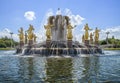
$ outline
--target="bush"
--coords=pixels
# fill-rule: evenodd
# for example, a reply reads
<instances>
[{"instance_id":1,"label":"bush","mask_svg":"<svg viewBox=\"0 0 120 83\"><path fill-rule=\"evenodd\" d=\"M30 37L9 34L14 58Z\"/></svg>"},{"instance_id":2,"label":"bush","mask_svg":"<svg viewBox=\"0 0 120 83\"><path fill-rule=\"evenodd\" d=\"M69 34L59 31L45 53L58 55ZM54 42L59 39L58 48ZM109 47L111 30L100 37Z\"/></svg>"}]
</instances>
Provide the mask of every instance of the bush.
<instances>
[{"instance_id":1,"label":"bush","mask_svg":"<svg viewBox=\"0 0 120 83\"><path fill-rule=\"evenodd\" d=\"M108 43L104 40L102 40L101 42L100 40L100 45L104 45Z\"/></svg>"},{"instance_id":2,"label":"bush","mask_svg":"<svg viewBox=\"0 0 120 83\"><path fill-rule=\"evenodd\" d=\"M15 41L10 39L11 38L4 37L2 38L0 38L0 48L1 48L11 47L11 43L13 47L14 46L18 45L18 42Z\"/></svg>"},{"instance_id":3,"label":"bush","mask_svg":"<svg viewBox=\"0 0 120 83\"><path fill-rule=\"evenodd\" d=\"M4 44L6 43L0 43L0 48L5 48L8 47Z\"/></svg>"}]
</instances>

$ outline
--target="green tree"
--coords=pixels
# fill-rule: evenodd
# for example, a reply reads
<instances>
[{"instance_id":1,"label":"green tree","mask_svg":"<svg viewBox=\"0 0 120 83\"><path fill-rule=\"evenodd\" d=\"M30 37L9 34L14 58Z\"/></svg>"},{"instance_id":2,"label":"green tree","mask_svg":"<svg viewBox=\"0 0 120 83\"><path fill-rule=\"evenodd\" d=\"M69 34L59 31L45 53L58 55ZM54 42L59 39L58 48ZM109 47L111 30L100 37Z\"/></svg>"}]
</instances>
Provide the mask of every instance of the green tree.
<instances>
[{"instance_id":1,"label":"green tree","mask_svg":"<svg viewBox=\"0 0 120 83\"><path fill-rule=\"evenodd\" d=\"M0 48L11 47L11 43L12 45L13 46L17 46L18 44L18 42L17 42L12 39L12 40L6 36L1 38L0 39Z\"/></svg>"},{"instance_id":2,"label":"green tree","mask_svg":"<svg viewBox=\"0 0 120 83\"><path fill-rule=\"evenodd\" d=\"M5 43L0 43L0 47L2 48L6 48L7 46L6 47Z\"/></svg>"}]
</instances>

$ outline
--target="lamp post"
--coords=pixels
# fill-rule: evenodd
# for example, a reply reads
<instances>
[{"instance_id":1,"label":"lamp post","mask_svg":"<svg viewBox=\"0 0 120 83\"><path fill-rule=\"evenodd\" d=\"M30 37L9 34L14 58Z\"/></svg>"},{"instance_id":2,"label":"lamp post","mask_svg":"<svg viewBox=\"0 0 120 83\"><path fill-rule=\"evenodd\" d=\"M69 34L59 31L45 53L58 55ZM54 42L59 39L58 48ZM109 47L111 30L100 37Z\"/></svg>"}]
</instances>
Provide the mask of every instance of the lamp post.
<instances>
[{"instance_id":1,"label":"lamp post","mask_svg":"<svg viewBox=\"0 0 120 83\"><path fill-rule=\"evenodd\" d=\"M106 39L108 45L108 36L110 33L108 30L106 33L107 34L107 38Z\"/></svg>"},{"instance_id":2,"label":"lamp post","mask_svg":"<svg viewBox=\"0 0 120 83\"><path fill-rule=\"evenodd\" d=\"M10 32L11 38L11 49L12 47L12 42L13 44L12 40L14 40L12 38L13 32Z\"/></svg>"}]
</instances>

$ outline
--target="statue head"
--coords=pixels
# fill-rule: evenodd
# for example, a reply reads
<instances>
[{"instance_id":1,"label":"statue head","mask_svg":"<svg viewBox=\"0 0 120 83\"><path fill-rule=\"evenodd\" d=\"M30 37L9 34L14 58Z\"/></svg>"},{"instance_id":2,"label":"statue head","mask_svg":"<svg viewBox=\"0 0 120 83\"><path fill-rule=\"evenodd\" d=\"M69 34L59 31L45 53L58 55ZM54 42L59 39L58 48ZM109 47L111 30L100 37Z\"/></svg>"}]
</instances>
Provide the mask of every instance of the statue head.
<instances>
[{"instance_id":1,"label":"statue head","mask_svg":"<svg viewBox=\"0 0 120 83\"><path fill-rule=\"evenodd\" d=\"M88 26L88 23L86 23L86 26Z\"/></svg>"},{"instance_id":2,"label":"statue head","mask_svg":"<svg viewBox=\"0 0 120 83\"><path fill-rule=\"evenodd\" d=\"M21 33L22 31L23 33L23 28L21 26L20 30L17 31Z\"/></svg>"},{"instance_id":3,"label":"statue head","mask_svg":"<svg viewBox=\"0 0 120 83\"><path fill-rule=\"evenodd\" d=\"M91 38L93 35L91 32L90 34Z\"/></svg>"},{"instance_id":4,"label":"statue head","mask_svg":"<svg viewBox=\"0 0 120 83\"><path fill-rule=\"evenodd\" d=\"M21 26L21 31L23 31L23 28Z\"/></svg>"},{"instance_id":5,"label":"statue head","mask_svg":"<svg viewBox=\"0 0 120 83\"><path fill-rule=\"evenodd\" d=\"M29 30L32 30L30 31L34 30L33 25L29 24L30 28L29 26Z\"/></svg>"}]
</instances>

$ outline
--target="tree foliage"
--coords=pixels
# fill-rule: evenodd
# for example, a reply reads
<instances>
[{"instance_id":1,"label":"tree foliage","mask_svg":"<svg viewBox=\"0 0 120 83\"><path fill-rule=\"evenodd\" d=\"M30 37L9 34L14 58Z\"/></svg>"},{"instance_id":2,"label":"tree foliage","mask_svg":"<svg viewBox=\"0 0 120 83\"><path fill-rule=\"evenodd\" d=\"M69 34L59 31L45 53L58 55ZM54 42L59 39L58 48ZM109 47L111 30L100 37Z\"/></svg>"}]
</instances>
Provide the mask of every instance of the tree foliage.
<instances>
[{"instance_id":1,"label":"tree foliage","mask_svg":"<svg viewBox=\"0 0 120 83\"><path fill-rule=\"evenodd\" d=\"M19 42L14 41L14 40L7 37L4 37L0 38L0 48L12 47L11 46L13 47L19 44L17 43Z\"/></svg>"},{"instance_id":2,"label":"tree foliage","mask_svg":"<svg viewBox=\"0 0 120 83\"><path fill-rule=\"evenodd\" d=\"M114 37L110 38L108 38L108 44L114 45L112 46L116 48L120 47L120 39L114 39ZM102 40L98 43L100 43L100 45L106 45L107 44L107 40Z\"/></svg>"}]
</instances>

